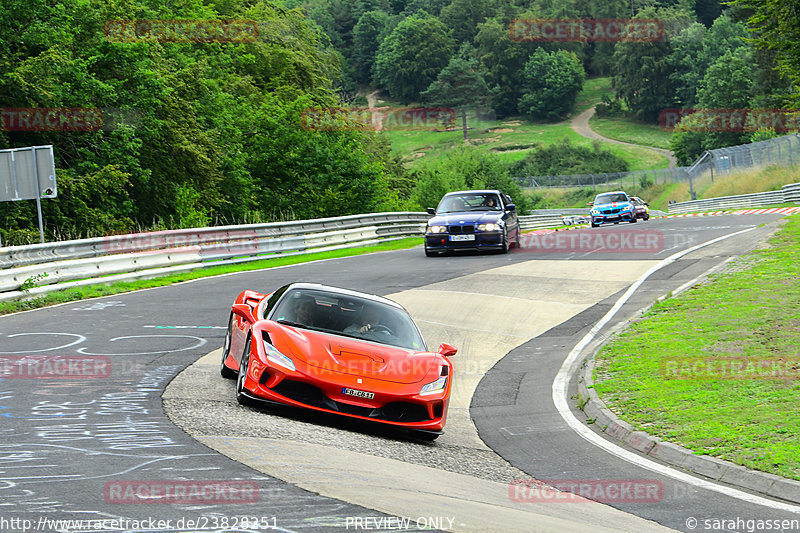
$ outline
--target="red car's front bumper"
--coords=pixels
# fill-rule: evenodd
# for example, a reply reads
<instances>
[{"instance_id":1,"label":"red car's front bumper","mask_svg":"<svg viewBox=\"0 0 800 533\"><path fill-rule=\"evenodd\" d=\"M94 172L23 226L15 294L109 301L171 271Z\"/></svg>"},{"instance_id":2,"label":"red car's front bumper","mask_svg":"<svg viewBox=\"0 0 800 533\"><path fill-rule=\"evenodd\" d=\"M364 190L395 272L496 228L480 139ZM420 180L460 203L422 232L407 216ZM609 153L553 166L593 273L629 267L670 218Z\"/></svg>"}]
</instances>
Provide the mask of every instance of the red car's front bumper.
<instances>
[{"instance_id":1,"label":"red car's front bumper","mask_svg":"<svg viewBox=\"0 0 800 533\"><path fill-rule=\"evenodd\" d=\"M252 355L243 386L253 398L335 414L423 431L441 432L446 420L452 376L448 376L447 383L443 391L428 395L420 395L420 389L426 382L406 384L380 380L314 367L295 360L296 370L292 371L274 364L261 355ZM364 392L374 397L364 398L345 394L344 389Z\"/></svg>"}]
</instances>

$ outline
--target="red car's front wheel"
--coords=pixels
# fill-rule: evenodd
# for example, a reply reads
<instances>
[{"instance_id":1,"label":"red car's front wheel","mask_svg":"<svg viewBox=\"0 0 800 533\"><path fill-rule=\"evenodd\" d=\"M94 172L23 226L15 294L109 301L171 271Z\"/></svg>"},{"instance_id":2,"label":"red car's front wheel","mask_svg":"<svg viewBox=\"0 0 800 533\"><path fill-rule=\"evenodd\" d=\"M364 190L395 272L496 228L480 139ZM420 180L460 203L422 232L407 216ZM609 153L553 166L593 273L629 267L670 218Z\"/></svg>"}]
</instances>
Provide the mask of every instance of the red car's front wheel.
<instances>
[{"instance_id":1,"label":"red car's front wheel","mask_svg":"<svg viewBox=\"0 0 800 533\"><path fill-rule=\"evenodd\" d=\"M245 382L249 364L251 345L251 337L248 336L242 356L236 384L236 398L238 403L242 405L250 405L253 403L249 396L246 395Z\"/></svg>"}]
</instances>

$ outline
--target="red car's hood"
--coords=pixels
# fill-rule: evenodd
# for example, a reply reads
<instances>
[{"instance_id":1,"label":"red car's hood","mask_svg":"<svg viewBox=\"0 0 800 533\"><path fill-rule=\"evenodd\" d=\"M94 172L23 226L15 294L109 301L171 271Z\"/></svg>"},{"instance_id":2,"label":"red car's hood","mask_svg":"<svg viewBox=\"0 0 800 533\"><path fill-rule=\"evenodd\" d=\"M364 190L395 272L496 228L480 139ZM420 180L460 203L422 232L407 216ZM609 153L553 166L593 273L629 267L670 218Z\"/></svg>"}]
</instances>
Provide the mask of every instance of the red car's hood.
<instances>
[{"instance_id":1,"label":"red car's hood","mask_svg":"<svg viewBox=\"0 0 800 533\"><path fill-rule=\"evenodd\" d=\"M279 326L291 354L284 352L297 358L314 367L356 376L408 384L419 382L424 379L427 374L439 372L437 357L433 353L425 352L368 342L330 334L285 326ZM275 345L280 349L284 347Z\"/></svg>"}]
</instances>

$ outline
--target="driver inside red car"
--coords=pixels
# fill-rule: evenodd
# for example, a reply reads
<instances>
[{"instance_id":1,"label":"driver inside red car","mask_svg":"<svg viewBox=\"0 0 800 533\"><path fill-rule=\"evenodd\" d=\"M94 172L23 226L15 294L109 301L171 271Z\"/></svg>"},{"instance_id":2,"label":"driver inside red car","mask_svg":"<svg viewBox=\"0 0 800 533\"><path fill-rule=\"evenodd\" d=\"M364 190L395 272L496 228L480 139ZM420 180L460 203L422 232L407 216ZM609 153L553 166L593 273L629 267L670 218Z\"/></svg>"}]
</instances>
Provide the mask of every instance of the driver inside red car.
<instances>
[{"instance_id":1,"label":"driver inside red car","mask_svg":"<svg viewBox=\"0 0 800 533\"><path fill-rule=\"evenodd\" d=\"M343 332L349 334L361 333L362 334L372 331L380 330L382 325L383 315L376 307L365 304L361 311L357 321L344 329Z\"/></svg>"}]
</instances>

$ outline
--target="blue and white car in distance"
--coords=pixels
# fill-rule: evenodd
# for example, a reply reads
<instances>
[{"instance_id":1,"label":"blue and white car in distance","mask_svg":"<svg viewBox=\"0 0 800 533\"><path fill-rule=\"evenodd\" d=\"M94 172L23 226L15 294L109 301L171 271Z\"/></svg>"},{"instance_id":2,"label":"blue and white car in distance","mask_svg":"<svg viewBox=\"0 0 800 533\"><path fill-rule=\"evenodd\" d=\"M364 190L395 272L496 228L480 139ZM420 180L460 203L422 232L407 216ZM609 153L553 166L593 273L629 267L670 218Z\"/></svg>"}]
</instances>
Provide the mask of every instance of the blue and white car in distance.
<instances>
[{"instance_id":1,"label":"blue and white car in distance","mask_svg":"<svg viewBox=\"0 0 800 533\"><path fill-rule=\"evenodd\" d=\"M634 205L629 196L624 191L616 191L598 194L595 199L591 204L591 227L597 227L605 223L612 222L616 224L622 221L636 223L637 219Z\"/></svg>"},{"instance_id":2,"label":"blue and white car in distance","mask_svg":"<svg viewBox=\"0 0 800 533\"><path fill-rule=\"evenodd\" d=\"M428 208L428 213L434 215L427 223L424 245L426 256L434 256L442 252L461 250L491 250L507 253L510 248L519 245L520 229L516 208L510 197L499 190L452 191L444 196L436 209Z\"/></svg>"}]
</instances>

